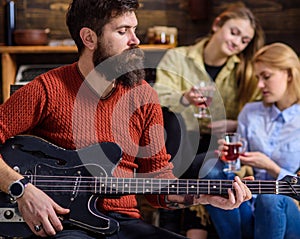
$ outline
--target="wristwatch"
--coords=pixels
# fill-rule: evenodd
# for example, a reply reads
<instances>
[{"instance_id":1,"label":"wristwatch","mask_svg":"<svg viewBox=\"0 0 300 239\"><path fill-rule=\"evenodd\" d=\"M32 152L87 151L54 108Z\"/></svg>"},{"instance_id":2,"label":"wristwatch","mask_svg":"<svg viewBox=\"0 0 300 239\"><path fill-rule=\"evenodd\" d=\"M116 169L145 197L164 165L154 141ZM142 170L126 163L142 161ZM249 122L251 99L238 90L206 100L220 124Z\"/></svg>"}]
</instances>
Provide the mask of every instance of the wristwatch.
<instances>
[{"instance_id":1,"label":"wristwatch","mask_svg":"<svg viewBox=\"0 0 300 239\"><path fill-rule=\"evenodd\" d=\"M25 177L25 178L18 180L12 183L9 187L9 195L15 200L23 196L25 188L29 182L29 179Z\"/></svg>"}]
</instances>

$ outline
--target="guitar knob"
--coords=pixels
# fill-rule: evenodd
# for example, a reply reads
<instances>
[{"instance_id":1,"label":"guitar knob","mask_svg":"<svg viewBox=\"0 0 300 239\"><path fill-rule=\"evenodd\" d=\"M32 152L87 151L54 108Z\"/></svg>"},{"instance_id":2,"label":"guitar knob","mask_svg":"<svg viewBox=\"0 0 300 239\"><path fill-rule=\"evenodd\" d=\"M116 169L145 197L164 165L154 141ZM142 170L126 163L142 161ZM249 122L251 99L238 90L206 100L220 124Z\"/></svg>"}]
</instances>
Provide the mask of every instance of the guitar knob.
<instances>
[{"instance_id":1,"label":"guitar knob","mask_svg":"<svg viewBox=\"0 0 300 239\"><path fill-rule=\"evenodd\" d=\"M8 219L9 220L13 218L14 214L12 210L6 210L4 213L5 220L6 219Z\"/></svg>"},{"instance_id":2,"label":"guitar knob","mask_svg":"<svg viewBox=\"0 0 300 239\"><path fill-rule=\"evenodd\" d=\"M297 177L294 177L291 179L291 183L295 184L299 182L298 181Z\"/></svg>"},{"instance_id":3,"label":"guitar knob","mask_svg":"<svg viewBox=\"0 0 300 239\"><path fill-rule=\"evenodd\" d=\"M16 172L20 173L21 170L20 169L18 166L14 166L13 168Z\"/></svg>"}]
</instances>

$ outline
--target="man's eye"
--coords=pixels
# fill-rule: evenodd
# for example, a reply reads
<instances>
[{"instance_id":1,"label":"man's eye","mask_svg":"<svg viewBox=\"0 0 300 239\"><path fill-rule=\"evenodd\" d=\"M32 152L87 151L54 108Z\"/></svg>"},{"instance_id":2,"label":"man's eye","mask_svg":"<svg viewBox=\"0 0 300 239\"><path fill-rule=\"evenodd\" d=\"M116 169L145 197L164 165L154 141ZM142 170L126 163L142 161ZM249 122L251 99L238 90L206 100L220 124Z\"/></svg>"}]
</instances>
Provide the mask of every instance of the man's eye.
<instances>
[{"instance_id":1,"label":"man's eye","mask_svg":"<svg viewBox=\"0 0 300 239\"><path fill-rule=\"evenodd\" d=\"M118 29L118 33L121 35L125 35L128 29L124 27Z\"/></svg>"}]
</instances>

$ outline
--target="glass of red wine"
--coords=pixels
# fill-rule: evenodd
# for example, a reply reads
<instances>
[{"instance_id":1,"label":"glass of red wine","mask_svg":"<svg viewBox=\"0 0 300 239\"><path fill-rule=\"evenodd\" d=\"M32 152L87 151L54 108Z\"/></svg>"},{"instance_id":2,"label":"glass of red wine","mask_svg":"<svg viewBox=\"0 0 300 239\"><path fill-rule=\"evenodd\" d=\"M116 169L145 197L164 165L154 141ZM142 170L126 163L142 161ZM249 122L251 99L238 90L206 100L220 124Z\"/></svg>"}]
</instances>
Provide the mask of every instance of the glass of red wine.
<instances>
[{"instance_id":1,"label":"glass of red wine","mask_svg":"<svg viewBox=\"0 0 300 239\"><path fill-rule=\"evenodd\" d=\"M220 159L224 161L225 162L225 166L223 171L227 173L239 171L240 169L240 164L239 157L240 155L245 153L247 148L247 141L243 138L237 133L227 133L223 134L223 136L224 141L225 140L224 144L224 148L221 154Z\"/></svg>"},{"instance_id":2,"label":"glass of red wine","mask_svg":"<svg viewBox=\"0 0 300 239\"><path fill-rule=\"evenodd\" d=\"M209 106L211 105L213 98L214 92L215 94L215 89L216 89L213 81L209 81L209 80L207 81L202 81L195 87L204 98L205 103L199 103L198 108L199 106L199 112L194 114L195 117L199 119L200 118L211 118L211 116L209 112Z\"/></svg>"}]
</instances>

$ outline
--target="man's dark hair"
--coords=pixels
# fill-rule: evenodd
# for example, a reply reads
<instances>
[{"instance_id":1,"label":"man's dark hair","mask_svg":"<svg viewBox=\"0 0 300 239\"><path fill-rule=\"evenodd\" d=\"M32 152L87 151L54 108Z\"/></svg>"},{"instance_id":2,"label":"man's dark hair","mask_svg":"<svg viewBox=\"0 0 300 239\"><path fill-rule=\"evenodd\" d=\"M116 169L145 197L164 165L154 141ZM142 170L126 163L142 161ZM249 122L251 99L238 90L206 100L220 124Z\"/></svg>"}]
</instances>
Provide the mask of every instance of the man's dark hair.
<instances>
[{"instance_id":1,"label":"man's dark hair","mask_svg":"<svg viewBox=\"0 0 300 239\"><path fill-rule=\"evenodd\" d=\"M124 14L124 13L137 10L139 6L138 0L73 0L69 7L66 17L66 23L69 29L71 36L75 42L77 46L79 54L81 54L84 46L79 34L81 29L85 27L89 28L95 32L97 36L101 36L103 27L113 18Z\"/></svg>"}]
</instances>

